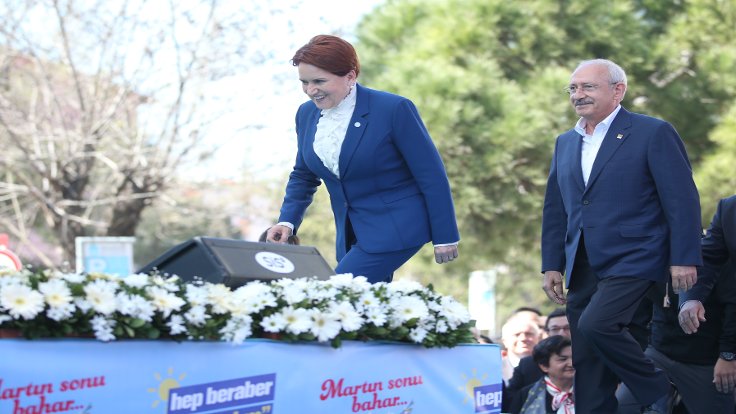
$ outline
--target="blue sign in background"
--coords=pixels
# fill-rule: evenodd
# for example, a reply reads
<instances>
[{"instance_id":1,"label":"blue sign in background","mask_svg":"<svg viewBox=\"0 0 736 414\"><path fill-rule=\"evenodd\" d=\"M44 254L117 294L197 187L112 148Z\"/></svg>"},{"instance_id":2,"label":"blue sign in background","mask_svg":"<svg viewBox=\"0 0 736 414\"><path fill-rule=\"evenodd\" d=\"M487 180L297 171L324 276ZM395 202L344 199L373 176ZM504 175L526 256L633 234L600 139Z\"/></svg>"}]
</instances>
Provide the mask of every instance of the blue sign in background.
<instances>
[{"instance_id":1,"label":"blue sign in background","mask_svg":"<svg viewBox=\"0 0 736 414\"><path fill-rule=\"evenodd\" d=\"M0 339L0 413L21 413L44 412L83 414L147 413L162 414L205 413L209 414L336 413L396 414L500 412L491 406L501 383L500 352L497 345L464 345L449 349L427 349L417 346L382 342L367 343L347 341L338 349L315 343L294 344L265 340L249 340L240 346L219 342L127 341L104 343L90 339L38 340Z\"/></svg>"}]
</instances>

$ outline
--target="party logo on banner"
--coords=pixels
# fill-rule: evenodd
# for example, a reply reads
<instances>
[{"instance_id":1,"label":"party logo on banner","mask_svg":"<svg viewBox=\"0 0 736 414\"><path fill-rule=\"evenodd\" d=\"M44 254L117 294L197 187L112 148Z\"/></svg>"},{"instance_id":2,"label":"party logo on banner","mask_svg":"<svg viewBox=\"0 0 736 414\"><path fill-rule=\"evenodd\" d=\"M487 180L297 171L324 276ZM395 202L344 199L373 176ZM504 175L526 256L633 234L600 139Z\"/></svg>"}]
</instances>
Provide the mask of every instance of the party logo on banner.
<instances>
[{"instance_id":1,"label":"party logo on banner","mask_svg":"<svg viewBox=\"0 0 736 414\"><path fill-rule=\"evenodd\" d=\"M169 391L167 411L168 414L181 414L186 413L190 414L208 412L213 410L238 407L242 413L247 413L250 405L256 412L267 413L272 412L272 403L275 397L276 373L268 374L194 385L183 387L173 388ZM258 403L258 407L252 406Z\"/></svg>"},{"instance_id":2,"label":"party logo on banner","mask_svg":"<svg viewBox=\"0 0 736 414\"><path fill-rule=\"evenodd\" d=\"M501 411L502 396L501 383L488 385L480 386L474 388L474 393L475 413L500 413Z\"/></svg>"}]
</instances>

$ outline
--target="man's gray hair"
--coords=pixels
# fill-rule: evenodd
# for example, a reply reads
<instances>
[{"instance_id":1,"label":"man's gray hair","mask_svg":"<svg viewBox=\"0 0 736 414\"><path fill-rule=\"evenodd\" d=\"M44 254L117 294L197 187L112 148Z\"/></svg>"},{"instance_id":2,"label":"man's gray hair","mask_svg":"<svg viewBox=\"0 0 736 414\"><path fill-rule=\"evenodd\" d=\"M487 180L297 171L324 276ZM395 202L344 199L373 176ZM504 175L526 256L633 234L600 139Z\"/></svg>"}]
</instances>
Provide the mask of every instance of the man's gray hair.
<instances>
[{"instance_id":1,"label":"man's gray hair","mask_svg":"<svg viewBox=\"0 0 736 414\"><path fill-rule=\"evenodd\" d=\"M609 79L611 83L622 83L627 87L627 77L625 71L617 64L609 60L605 59L592 59L580 62L580 63L575 70L576 71L584 66L592 65L601 65L606 67L608 71L609 75Z\"/></svg>"}]
</instances>

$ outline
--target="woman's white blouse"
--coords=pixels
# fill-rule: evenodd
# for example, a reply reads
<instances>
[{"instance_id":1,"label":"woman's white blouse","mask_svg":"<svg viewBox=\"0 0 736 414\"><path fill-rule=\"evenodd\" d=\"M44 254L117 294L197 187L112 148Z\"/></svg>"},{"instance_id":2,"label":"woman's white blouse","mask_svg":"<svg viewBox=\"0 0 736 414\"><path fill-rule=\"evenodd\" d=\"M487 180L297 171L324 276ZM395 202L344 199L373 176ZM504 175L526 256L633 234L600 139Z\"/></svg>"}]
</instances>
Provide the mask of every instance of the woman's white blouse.
<instances>
[{"instance_id":1,"label":"woman's white blouse","mask_svg":"<svg viewBox=\"0 0 736 414\"><path fill-rule=\"evenodd\" d=\"M332 172L339 179L339 158L342 144L345 138L346 133L356 105L357 88L353 86L350 91L347 97L336 106L329 109L325 109L321 111L321 117L318 122L313 147L315 152L321 160L326 168Z\"/></svg>"}]
</instances>

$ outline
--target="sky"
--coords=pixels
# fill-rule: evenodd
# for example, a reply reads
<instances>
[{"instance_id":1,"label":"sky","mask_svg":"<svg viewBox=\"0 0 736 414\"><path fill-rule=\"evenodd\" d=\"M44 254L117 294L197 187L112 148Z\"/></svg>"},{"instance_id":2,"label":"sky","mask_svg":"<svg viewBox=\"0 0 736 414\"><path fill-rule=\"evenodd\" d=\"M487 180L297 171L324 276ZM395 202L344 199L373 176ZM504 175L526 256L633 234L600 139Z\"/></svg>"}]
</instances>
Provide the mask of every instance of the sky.
<instances>
[{"instance_id":1,"label":"sky","mask_svg":"<svg viewBox=\"0 0 736 414\"><path fill-rule=\"evenodd\" d=\"M212 88L212 94L235 95L234 111L215 125L210 133L210 144L218 147L215 157L209 164L202 165L200 170L191 171L188 175L193 179L241 178L245 169L260 178L284 178L292 168L296 151L296 136L294 130L294 116L299 105L308 99L301 90L296 69L290 62L293 53L316 34L338 34L350 41L354 40L354 30L360 19L384 0L346 1L342 0L288 0L298 4L292 16L283 16L264 22L272 50L273 59L239 76L222 81L217 88ZM287 19L294 20L293 33L286 35L284 29L288 24Z\"/></svg>"}]
</instances>

